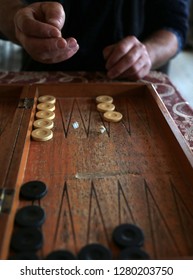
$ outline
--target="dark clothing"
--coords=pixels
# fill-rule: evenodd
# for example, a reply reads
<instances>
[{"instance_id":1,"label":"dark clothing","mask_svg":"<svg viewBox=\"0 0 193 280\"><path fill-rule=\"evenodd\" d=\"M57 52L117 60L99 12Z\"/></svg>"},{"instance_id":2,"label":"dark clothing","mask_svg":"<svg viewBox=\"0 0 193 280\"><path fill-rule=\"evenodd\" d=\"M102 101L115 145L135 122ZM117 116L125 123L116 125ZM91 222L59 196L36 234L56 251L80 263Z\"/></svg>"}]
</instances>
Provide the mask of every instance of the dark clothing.
<instances>
[{"instance_id":1,"label":"dark clothing","mask_svg":"<svg viewBox=\"0 0 193 280\"><path fill-rule=\"evenodd\" d=\"M188 24L188 0L81 0L64 0L59 2L63 4L66 15L66 19L62 33L64 38L72 37L76 38L80 48L78 52L70 59L60 63L48 65L36 62L29 58L25 57L23 70L44 70L48 71L55 70L83 70L88 71L105 70L105 62L103 58L102 52L105 47L116 42L129 35L133 35L142 41L155 31L161 29L166 29L172 31L177 37L180 51L185 42ZM41 2L28 0L27 3Z\"/></svg>"}]
</instances>

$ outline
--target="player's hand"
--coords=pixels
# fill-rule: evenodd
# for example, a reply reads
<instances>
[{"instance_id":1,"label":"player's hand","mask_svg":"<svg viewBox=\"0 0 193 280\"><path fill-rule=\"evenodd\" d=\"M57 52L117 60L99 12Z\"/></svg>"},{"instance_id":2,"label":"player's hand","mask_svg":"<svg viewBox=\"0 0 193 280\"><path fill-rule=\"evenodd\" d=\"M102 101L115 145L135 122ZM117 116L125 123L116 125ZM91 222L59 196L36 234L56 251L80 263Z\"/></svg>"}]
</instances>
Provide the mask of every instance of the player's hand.
<instances>
[{"instance_id":1,"label":"player's hand","mask_svg":"<svg viewBox=\"0 0 193 280\"><path fill-rule=\"evenodd\" d=\"M111 79L118 78L127 78L130 80L137 80L142 78L149 73L152 65L150 58L145 45L140 42L136 37L132 36L128 36L116 44L108 46L103 50L103 54L106 61L107 74Z\"/></svg>"},{"instance_id":2,"label":"player's hand","mask_svg":"<svg viewBox=\"0 0 193 280\"><path fill-rule=\"evenodd\" d=\"M75 38L71 38L65 39L61 37L61 30L64 24L65 20L65 14L62 5L56 2L38 2L25 7L19 10L14 17L15 29L17 39L24 48L30 55L33 59L43 63L55 63L63 61L68 59L74 55L78 51L79 47Z\"/></svg>"}]
</instances>

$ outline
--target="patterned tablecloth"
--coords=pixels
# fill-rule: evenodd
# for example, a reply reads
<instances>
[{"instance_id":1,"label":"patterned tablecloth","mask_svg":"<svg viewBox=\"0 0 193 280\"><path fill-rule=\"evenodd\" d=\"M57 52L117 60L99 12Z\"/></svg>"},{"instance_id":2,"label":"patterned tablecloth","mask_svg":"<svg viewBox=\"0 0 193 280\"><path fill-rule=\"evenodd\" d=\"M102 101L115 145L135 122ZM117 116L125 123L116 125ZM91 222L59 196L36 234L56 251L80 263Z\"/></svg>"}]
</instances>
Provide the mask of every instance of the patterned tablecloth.
<instances>
[{"instance_id":1,"label":"patterned tablecloth","mask_svg":"<svg viewBox=\"0 0 193 280\"><path fill-rule=\"evenodd\" d=\"M168 76L159 72L152 71L149 75L139 82L149 82L154 84L164 103L178 127L188 144L193 153L193 111L174 86L169 79ZM64 72L0 72L0 84L19 84L50 83L82 82L84 83L93 82L99 83L106 82L112 82L112 80L109 80L104 73L98 72L93 73L83 72L72 72L68 73Z\"/></svg>"}]
</instances>

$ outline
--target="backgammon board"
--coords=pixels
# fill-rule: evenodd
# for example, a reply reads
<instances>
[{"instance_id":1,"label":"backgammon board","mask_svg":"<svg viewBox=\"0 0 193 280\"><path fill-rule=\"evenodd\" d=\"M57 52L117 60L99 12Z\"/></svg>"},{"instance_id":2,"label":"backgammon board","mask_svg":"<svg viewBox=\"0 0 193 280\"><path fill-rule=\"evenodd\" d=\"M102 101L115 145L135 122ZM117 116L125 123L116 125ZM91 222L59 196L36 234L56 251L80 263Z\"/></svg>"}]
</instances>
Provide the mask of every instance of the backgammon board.
<instances>
[{"instance_id":1,"label":"backgammon board","mask_svg":"<svg viewBox=\"0 0 193 280\"><path fill-rule=\"evenodd\" d=\"M85 245L93 243L102 244L112 252L113 259L118 259L120 250L112 239L112 234L115 227L127 223L137 225L144 232L144 239L143 250L148 253L151 259L191 259L193 255L193 159L192 154L178 129L153 86L139 83L65 83L67 84L0 85L0 259L7 259L18 253L13 250L11 243L14 233L20 228L15 222L15 216L18 210L29 205L38 205L45 211L45 222L38 228L43 237L43 244L35 252L40 259L45 259L47 255L56 250L67 250L76 255ZM56 98L53 137L50 141L34 141L31 137L39 96L51 95ZM112 97L116 110L122 114L123 118L118 122L108 122L103 118L103 114L97 110L96 99L98 95L107 95ZM20 189L23 184L35 180L43 182L47 185L47 193L43 198L31 201L21 198Z\"/></svg>"}]
</instances>

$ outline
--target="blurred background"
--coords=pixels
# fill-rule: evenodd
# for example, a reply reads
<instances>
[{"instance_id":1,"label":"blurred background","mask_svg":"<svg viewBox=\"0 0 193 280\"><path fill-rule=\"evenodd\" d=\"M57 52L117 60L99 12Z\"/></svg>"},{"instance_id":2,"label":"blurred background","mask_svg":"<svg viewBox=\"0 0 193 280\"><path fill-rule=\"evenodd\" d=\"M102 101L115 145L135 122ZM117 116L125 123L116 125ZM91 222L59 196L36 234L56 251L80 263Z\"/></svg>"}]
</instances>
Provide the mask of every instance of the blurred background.
<instances>
[{"instance_id":1,"label":"blurred background","mask_svg":"<svg viewBox=\"0 0 193 280\"><path fill-rule=\"evenodd\" d=\"M193 0L190 0L190 12L189 25L189 29L186 46L182 52L172 60L171 65L169 72L169 75L170 79L177 88L181 94L189 103L192 108L193 108Z\"/></svg>"}]
</instances>

